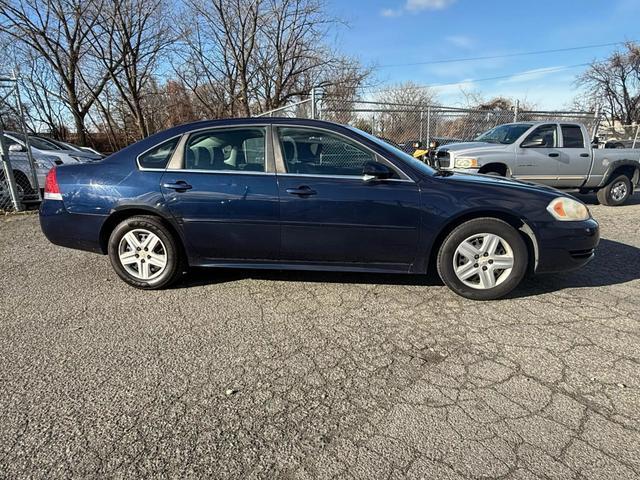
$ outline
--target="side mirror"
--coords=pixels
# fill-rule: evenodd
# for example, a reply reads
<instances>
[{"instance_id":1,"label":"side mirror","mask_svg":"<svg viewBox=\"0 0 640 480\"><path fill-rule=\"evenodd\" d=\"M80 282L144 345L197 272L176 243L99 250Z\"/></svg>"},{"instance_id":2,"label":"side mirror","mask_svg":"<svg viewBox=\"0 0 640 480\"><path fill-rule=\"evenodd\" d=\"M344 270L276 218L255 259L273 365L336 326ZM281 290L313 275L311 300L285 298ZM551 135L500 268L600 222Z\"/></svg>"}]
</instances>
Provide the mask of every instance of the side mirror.
<instances>
[{"instance_id":1,"label":"side mirror","mask_svg":"<svg viewBox=\"0 0 640 480\"><path fill-rule=\"evenodd\" d=\"M9 152L22 152L26 151L25 147L19 144L15 143L14 143L9 146Z\"/></svg>"},{"instance_id":2,"label":"side mirror","mask_svg":"<svg viewBox=\"0 0 640 480\"><path fill-rule=\"evenodd\" d=\"M535 137L535 138L528 140L527 140L521 144L521 148L533 148L540 147L544 146L544 139L541 137Z\"/></svg>"},{"instance_id":3,"label":"side mirror","mask_svg":"<svg viewBox=\"0 0 640 480\"><path fill-rule=\"evenodd\" d=\"M591 143L592 147L597 147L599 145L600 141L599 137L595 135Z\"/></svg>"},{"instance_id":4,"label":"side mirror","mask_svg":"<svg viewBox=\"0 0 640 480\"><path fill-rule=\"evenodd\" d=\"M366 182L377 180L381 180L391 178L393 175L393 171L388 167L384 164L372 161L369 161L364 165L363 170L363 180Z\"/></svg>"}]
</instances>

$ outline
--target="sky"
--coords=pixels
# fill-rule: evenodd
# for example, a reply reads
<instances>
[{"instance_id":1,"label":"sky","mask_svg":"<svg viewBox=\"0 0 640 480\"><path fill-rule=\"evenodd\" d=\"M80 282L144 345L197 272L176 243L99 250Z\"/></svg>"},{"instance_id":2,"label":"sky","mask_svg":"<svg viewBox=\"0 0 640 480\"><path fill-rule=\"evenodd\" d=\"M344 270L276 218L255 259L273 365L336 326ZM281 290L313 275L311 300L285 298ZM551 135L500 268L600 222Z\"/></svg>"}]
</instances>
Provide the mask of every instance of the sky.
<instances>
[{"instance_id":1,"label":"sky","mask_svg":"<svg viewBox=\"0 0 640 480\"><path fill-rule=\"evenodd\" d=\"M640 0L536 0L341 0L327 0L330 12L347 21L346 25L335 30L333 40L340 50L359 59L363 64L375 67L376 79L380 87L409 80L422 85L443 85L437 88L440 103L459 107L465 102L462 90L479 92L485 99L500 95L532 103L539 109L569 108L577 92L575 78L591 61L604 58L621 45L602 45L640 39ZM513 56L460 62L426 63L453 59L498 56ZM587 46L576 50L530 55L516 55L521 53Z\"/></svg>"}]
</instances>

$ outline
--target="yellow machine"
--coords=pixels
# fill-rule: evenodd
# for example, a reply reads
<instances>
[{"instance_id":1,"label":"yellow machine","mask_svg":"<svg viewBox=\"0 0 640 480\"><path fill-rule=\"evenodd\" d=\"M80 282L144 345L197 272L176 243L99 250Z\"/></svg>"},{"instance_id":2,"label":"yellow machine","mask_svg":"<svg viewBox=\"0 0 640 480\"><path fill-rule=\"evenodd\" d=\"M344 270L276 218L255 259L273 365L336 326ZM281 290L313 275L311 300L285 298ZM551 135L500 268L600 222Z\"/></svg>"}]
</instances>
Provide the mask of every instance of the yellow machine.
<instances>
[{"instance_id":1,"label":"yellow machine","mask_svg":"<svg viewBox=\"0 0 640 480\"><path fill-rule=\"evenodd\" d=\"M422 161L430 164L434 153L437 148L438 148L439 144L436 140L432 140L427 148L422 147L422 142L418 141L413 143L413 148L415 149L412 155L413 157Z\"/></svg>"}]
</instances>

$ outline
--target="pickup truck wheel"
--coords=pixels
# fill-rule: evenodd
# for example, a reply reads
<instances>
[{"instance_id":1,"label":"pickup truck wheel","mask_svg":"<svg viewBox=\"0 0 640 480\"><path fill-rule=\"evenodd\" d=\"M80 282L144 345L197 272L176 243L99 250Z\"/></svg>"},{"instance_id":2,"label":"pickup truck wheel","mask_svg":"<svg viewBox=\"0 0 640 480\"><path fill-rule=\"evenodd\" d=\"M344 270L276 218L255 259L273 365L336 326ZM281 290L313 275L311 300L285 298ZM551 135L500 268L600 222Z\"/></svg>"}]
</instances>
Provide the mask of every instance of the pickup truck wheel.
<instances>
[{"instance_id":1,"label":"pickup truck wheel","mask_svg":"<svg viewBox=\"0 0 640 480\"><path fill-rule=\"evenodd\" d=\"M525 243L518 231L504 221L494 218L479 218L465 222L454 229L444 241L438 253L437 264L438 273L445 284L458 295L474 300L492 300L502 297L518 286L526 272L528 264L528 251Z\"/></svg>"},{"instance_id":2,"label":"pickup truck wheel","mask_svg":"<svg viewBox=\"0 0 640 480\"><path fill-rule=\"evenodd\" d=\"M631 194L632 189L630 179L625 175L621 175L612 180L607 186L597 191L597 198L600 203L607 206L618 206L624 204Z\"/></svg>"},{"instance_id":3,"label":"pickup truck wheel","mask_svg":"<svg viewBox=\"0 0 640 480\"><path fill-rule=\"evenodd\" d=\"M482 172L483 174L491 176L503 176L500 172L494 171L488 171L486 172Z\"/></svg>"}]
</instances>

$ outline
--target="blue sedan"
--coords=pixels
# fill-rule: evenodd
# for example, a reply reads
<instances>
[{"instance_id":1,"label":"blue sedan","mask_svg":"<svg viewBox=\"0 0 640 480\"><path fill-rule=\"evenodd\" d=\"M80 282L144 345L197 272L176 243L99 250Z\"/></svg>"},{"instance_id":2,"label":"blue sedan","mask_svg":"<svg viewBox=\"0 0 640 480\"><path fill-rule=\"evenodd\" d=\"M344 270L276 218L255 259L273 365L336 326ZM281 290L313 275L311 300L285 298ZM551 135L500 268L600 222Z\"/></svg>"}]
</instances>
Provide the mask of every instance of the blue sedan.
<instances>
[{"instance_id":1,"label":"blue sedan","mask_svg":"<svg viewBox=\"0 0 640 480\"><path fill-rule=\"evenodd\" d=\"M99 162L58 167L49 172L39 218L43 232L54 244L108 255L117 274L128 284L144 289L158 289L174 283L190 266L327 270L424 274L435 268L446 285L463 297L481 300L500 298L516 287L528 271L539 273L575 269L591 259L599 240L598 225L582 202L553 189L497 177L452 173L435 170L389 144L355 128L316 120L251 118L200 122L175 127L140 141Z\"/></svg>"}]
</instances>

